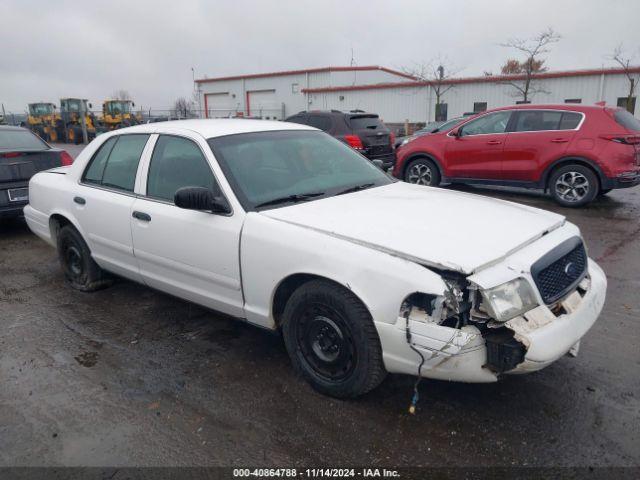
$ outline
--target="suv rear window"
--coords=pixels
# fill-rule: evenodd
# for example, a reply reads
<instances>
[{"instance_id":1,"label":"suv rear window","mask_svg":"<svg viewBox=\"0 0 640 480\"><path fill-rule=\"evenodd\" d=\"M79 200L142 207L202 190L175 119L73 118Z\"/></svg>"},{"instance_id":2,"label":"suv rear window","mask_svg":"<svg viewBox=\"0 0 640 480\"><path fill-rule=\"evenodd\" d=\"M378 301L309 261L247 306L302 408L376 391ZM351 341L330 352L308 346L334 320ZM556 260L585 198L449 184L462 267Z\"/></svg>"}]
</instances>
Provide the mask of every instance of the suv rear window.
<instances>
[{"instance_id":1,"label":"suv rear window","mask_svg":"<svg viewBox=\"0 0 640 480\"><path fill-rule=\"evenodd\" d=\"M636 131L640 131L640 121L629 112L625 110L619 109L614 112L614 118L617 123L625 128L629 130Z\"/></svg>"},{"instance_id":2,"label":"suv rear window","mask_svg":"<svg viewBox=\"0 0 640 480\"><path fill-rule=\"evenodd\" d=\"M366 116L354 116L350 117L349 122L351 126L354 130L369 129L375 130L379 128L384 129L384 124L380 120L378 116L372 115Z\"/></svg>"}]
</instances>

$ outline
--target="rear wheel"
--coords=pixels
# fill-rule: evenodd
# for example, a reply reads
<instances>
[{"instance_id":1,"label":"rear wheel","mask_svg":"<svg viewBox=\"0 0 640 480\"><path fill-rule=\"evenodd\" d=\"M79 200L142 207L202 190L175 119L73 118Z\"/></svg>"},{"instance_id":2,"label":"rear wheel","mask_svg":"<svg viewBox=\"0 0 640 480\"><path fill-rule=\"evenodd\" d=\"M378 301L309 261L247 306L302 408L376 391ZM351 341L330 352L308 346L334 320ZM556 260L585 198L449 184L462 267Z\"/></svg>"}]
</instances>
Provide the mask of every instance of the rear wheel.
<instances>
[{"instance_id":1,"label":"rear wheel","mask_svg":"<svg viewBox=\"0 0 640 480\"><path fill-rule=\"evenodd\" d=\"M285 307L282 330L286 347L295 369L318 391L324 394L340 398L354 397L365 393L376 387L384 378L386 374L382 359L382 351L378 335L369 312L357 297L344 288L325 280L314 280L303 285L294 292Z\"/></svg>"},{"instance_id":2,"label":"rear wheel","mask_svg":"<svg viewBox=\"0 0 640 480\"><path fill-rule=\"evenodd\" d=\"M89 292L101 289L111 285L112 279L95 262L92 257L88 246L78 231L72 225L67 225L60 229L57 239L57 245L59 258L66 281L74 288L81 291Z\"/></svg>"},{"instance_id":3,"label":"rear wheel","mask_svg":"<svg viewBox=\"0 0 640 480\"><path fill-rule=\"evenodd\" d=\"M425 158L420 158L410 162L405 171L404 179L406 182L420 185L433 186L439 185L440 181L440 174L438 168L432 160Z\"/></svg>"},{"instance_id":4,"label":"rear wheel","mask_svg":"<svg viewBox=\"0 0 640 480\"><path fill-rule=\"evenodd\" d=\"M589 203L598 195L599 187L598 179L593 171L589 168L582 165L574 164L563 166L554 171L549 181L549 191L556 202L561 205L567 207L580 207Z\"/></svg>"}]
</instances>

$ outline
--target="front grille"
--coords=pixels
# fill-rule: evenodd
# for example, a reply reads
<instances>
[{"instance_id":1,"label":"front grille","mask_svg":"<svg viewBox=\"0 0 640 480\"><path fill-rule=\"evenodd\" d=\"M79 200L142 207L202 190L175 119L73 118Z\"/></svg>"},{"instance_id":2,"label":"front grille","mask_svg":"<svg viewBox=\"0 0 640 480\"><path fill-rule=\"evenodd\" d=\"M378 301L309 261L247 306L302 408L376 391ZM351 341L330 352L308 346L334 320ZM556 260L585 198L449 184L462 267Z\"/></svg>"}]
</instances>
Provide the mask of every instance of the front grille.
<instances>
[{"instance_id":1,"label":"front grille","mask_svg":"<svg viewBox=\"0 0 640 480\"><path fill-rule=\"evenodd\" d=\"M573 290L585 276L587 272L587 256L581 239L574 237L564 242L533 264L531 270L533 278L545 304L552 304Z\"/></svg>"}]
</instances>

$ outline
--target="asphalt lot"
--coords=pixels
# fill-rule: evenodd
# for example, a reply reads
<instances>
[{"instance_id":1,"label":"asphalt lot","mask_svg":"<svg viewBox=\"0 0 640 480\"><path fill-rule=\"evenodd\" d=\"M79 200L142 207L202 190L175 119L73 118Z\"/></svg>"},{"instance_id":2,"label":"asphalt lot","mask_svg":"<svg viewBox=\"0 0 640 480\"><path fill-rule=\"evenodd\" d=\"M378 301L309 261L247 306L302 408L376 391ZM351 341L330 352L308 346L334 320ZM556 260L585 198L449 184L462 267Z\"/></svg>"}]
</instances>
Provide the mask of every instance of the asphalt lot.
<instances>
[{"instance_id":1,"label":"asphalt lot","mask_svg":"<svg viewBox=\"0 0 640 480\"><path fill-rule=\"evenodd\" d=\"M561 212L581 228L591 255L603 267L609 279L608 298L601 318L583 340L578 358L564 358L544 370L525 376L507 377L497 384L473 385L423 380L417 415L408 416L413 377L389 376L379 388L358 400L340 401L317 394L293 373L280 337L122 279L111 288L87 295L65 286L54 250L32 235L22 220L0 224L0 465L210 465L299 466L303 465L418 466L640 466L640 335L638 325L640 314L640 188L615 191L583 210L563 210L541 195L482 189L463 188L467 190Z\"/></svg>"}]
</instances>

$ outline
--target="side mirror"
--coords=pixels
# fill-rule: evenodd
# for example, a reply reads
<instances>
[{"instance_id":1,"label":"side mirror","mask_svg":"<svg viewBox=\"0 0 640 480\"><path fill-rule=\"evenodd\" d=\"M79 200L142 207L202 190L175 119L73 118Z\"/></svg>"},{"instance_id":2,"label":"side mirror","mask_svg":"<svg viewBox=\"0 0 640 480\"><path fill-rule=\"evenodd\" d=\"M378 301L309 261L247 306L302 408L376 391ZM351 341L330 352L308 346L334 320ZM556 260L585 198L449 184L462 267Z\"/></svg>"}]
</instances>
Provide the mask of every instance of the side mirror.
<instances>
[{"instance_id":1,"label":"side mirror","mask_svg":"<svg viewBox=\"0 0 640 480\"><path fill-rule=\"evenodd\" d=\"M453 130L452 130L450 134L450 135L454 137L459 138L462 136L462 130L461 128L457 128Z\"/></svg>"},{"instance_id":2,"label":"side mirror","mask_svg":"<svg viewBox=\"0 0 640 480\"><path fill-rule=\"evenodd\" d=\"M373 161L372 159L372 163L380 169L382 170L384 165L382 160L378 159L374 159Z\"/></svg>"},{"instance_id":3,"label":"side mirror","mask_svg":"<svg viewBox=\"0 0 640 480\"><path fill-rule=\"evenodd\" d=\"M89 103L88 105L91 110L93 108L92 103Z\"/></svg>"},{"instance_id":4,"label":"side mirror","mask_svg":"<svg viewBox=\"0 0 640 480\"><path fill-rule=\"evenodd\" d=\"M179 208L202 211L209 211L213 213L227 214L231 213L231 208L224 197L218 197L209 189L202 187L183 187L176 191L174 198L174 202Z\"/></svg>"},{"instance_id":5,"label":"side mirror","mask_svg":"<svg viewBox=\"0 0 640 480\"><path fill-rule=\"evenodd\" d=\"M131 103L132 107L135 107L135 103L133 102Z\"/></svg>"}]
</instances>

